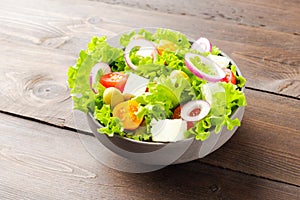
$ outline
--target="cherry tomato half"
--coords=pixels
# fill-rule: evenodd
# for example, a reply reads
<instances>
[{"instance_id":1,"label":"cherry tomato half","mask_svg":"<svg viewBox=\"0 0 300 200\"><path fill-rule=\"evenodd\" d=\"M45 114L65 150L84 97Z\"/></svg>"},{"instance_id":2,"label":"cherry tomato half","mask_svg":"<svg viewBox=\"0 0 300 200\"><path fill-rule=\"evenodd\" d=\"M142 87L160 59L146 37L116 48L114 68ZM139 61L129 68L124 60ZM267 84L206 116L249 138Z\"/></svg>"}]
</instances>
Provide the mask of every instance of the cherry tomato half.
<instances>
[{"instance_id":1,"label":"cherry tomato half","mask_svg":"<svg viewBox=\"0 0 300 200\"><path fill-rule=\"evenodd\" d=\"M115 106L115 107L113 110L113 115L114 117L118 117L121 121L123 125L124 129L131 130L133 130L139 127L143 120L143 118L139 119L139 117L138 119L135 113L137 112L138 108L138 102L137 102L133 100L129 100L121 103Z\"/></svg>"},{"instance_id":2,"label":"cherry tomato half","mask_svg":"<svg viewBox=\"0 0 300 200\"><path fill-rule=\"evenodd\" d=\"M227 82L227 83L231 82L232 84L236 84L236 78L232 71L231 70L227 68L223 68L223 72L224 71L226 75L222 80L223 82Z\"/></svg>"},{"instance_id":3,"label":"cherry tomato half","mask_svg":"<svg viewBox=\"0 0 300 200\"><path fill-rule=\"evenodd\" d=\"M126 82L128 77L124 74L119 72L114 72L106 74L101 77L100 82L103 86L107 88L112 87L114 87L118 89L122 92L123 92Z\"/></svg>"},{"instance_id":4,"label":"cherry tomato half","mask_svg":"<svg viewBox=\"0 0 300 200\"><path fill-rule=\"evenodd\" d=\"M181 117L181 107L183 106L179 106L174 110L173 115L173 117L171 118L176 119L180 119Z\"/></svg>"}]
</instances>

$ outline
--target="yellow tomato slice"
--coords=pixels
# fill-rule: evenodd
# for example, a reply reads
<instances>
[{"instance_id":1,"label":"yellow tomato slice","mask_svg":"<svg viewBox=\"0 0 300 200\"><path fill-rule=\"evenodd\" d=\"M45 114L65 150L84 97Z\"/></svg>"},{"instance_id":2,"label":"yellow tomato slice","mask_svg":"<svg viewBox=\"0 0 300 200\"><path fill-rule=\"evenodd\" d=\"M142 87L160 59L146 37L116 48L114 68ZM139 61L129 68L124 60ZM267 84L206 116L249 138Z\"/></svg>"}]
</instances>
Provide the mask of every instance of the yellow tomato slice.
<instances>
[{"instance_id":1,"label":"yellow tomato slice","mask_svg":"<svg viewBox=\"0 0 300 200\"><path fill-rule=\"evenodd\" d=\"M168 51L172 51L172 52L176 51L176 49L175 44L167 40L160 40L159 44L157 46L158 53L161 55L163 51L167 50Z\"/></svg>"},{"instance_id":2,"label":"yellow tomato slice","mask_svg":"<svg viewBox=\"0 0 300 200\"><path fill-rule=\"evenodd\" d=\"M139 127L139 126L143 120L143 118L139 119L136 115L136 113L138 110L138 102L137 102L134 100L130 100L121 103L115 106L115 107L113 110L113 115L114 117L118 117L121 121L123 125L124 129L131 130L133 130Z\"/></svg>"}]
</instances>

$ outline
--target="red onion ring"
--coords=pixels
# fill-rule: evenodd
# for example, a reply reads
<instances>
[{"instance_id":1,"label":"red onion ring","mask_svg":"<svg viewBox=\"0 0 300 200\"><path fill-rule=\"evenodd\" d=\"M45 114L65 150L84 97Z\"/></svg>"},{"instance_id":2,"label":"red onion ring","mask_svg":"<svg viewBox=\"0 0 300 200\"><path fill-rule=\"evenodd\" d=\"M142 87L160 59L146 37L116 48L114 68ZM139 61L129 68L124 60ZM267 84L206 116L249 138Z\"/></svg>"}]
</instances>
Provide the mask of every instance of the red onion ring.
<instances>
[{"instance_id":1,"label":"red onion ring","mask_svg":"<svg viewBox=\"0 0 300 200\"><path fill-rule=\"evenodd\" d=\"M212 50L212 45L210 41L207 38L201 37L193 43L191 47L191 49L194 49L200 52L211 52Z\"/></svg>"},{"instance_id":2,"label":"red onion ring","mask_svg":"<svg viewBox=\"0 0 300 200\"><path fill-rule=\"evenodd\" d=\"M192 122L196 122L204 118L209 113L210 109L210 105L207 101L201 100L194 100L189 102L184 105L183 106L181 110L181 116L185 121ZM199 114L195 116L191 116L190 114L193 110L201 108L200 109L200 113Z\"/></svg>"},{"instance_id":3,"label":"red onion ring","mask_svg":"<svg viewBox=\"0 0 300 200\"><path fill-rule=\"evenodd\" d=\"M156 56L158 52L156 48L153 43L147 40L143 39L134 39L136 40L131 40L130 42L125 49L124 55L125 59L126 62L128 66L134 70L138 69L137 68L137 66L132 63L130 59L130 54L131 50L135 47L140 47L140 51L143 50L153 50L153 61L157 60L156 59Z\"/></svg>"},{"instance_id":4,"label":"red onion ring","mask_svg":"<svg viewBox=\"0 0 300 200\"><path fill-rule=\"evenodd\" d=\"M196 54L190 53L186 53L185 58L185 63L187 67L192 73L200 78L204 79L210 82L217 82L223 79L226 75L224 71L212 60L206 57ZM214 70L217 74L215 75L211 75L204 72L197 68L190 60L190 59L194 57L199 57L204 64Z\"/></svg>"}]
</instances>

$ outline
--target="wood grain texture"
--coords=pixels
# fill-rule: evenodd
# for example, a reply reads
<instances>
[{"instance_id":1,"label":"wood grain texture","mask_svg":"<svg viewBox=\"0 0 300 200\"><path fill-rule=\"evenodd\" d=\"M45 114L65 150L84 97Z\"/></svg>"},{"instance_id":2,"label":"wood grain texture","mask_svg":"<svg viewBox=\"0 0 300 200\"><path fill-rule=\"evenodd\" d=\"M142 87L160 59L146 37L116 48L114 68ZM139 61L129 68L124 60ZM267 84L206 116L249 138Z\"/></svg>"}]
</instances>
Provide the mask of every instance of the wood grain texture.
<instances>
[{"instance_id":1,"label":"wood grain texture","mask_svg":"<svg viewBox=\"0 0 300 200\"><path fill-rule=\"evenodd\" d=\"M211 22L198 17L173 15L150 11L145 11L138 9L133 10L125 7L117 7L97 2L93 2L79 1L75 4L69 5L66 0L66 6L61 6L62 2L51 2L47 8L43 3L35 5L33 0L26 4L13 4L8 2L0 14L0 21L1 29L0 31L1 45L6 47L1 54L3 66L9 66L14 68L35 65L29 61L40 62L40 67L46 66L51 67L55 65L63 70L65 70L67 66L74 64L79 50L85 48L88 42L93 35L105 35L112 36L121 31L127 30L133 27L142 26L159 26L173 28L188 34L195 38L202 35L210 38L213 43L217 45L237 62L244 73L248 80L247 86L299 98L300 91L295 90L300 87L299 81L300 67L300 54L297 49L300 45L298 36L292 36L276 31L265 30L261 28L249 27L224 22L217 20ZM22 54L21 55L8 51L15 46L20 46ZM266 66L269 76L261 75L261 66ZM58 63L64 56L66 57L65 62ZM110 12L119 13L111 16ZM50 50L56 54L49 54ZM44 57L37 57L44 53ZM198 27L197 23L204 24ZM31 59L23 59L27 56ZM60 73L65 75L64 71ZM143 19L139 19L142 15Z\"/></svg>"},{"instance_id":2,"label":"wood grain texture","mask_svg":"<svg viewBox=\"0 0 300 200\"><path fill-rule=\"evenodd\" d=\"M182 165L171 166L155 172L140 174L131 174L118 172L102 165L95 160L86 152L79 139L77 133L6 115L0 114L0 181L0 199L7 199L78 199L204 199L292 199L297 199L300 194L299 187L255 177L195 162ZM89 145L98 145L93 142Z\"/></svg>"},{"instance_id":3,"label":"wood grain texture","mask_svg":"<svg viewBox=\"0 0 300 200\"><path fill-rule=\"evenodd\" d=\"M243 2L251 3L253 4L262 6L270 8L275 8L285 10L291 10L293 13L295 10L299 10L299 1L297 0L266 0L262 1L258 0L243 0Z\"/></svg>"},{"instance_id":4,"label":"wood grain texture","mask_svg":"<svg viewBox=\"0 0 300 200\"><path fill-rule=\"evenodd\" d=\"M1 54L2 66L21 67L35 65L29 61L38 61L41 67L51 67L55 65L63 70L70 65L74 64L80 49L85 48L92 35L105 35L112 36L119 32L138 26L157 26L173 28L188 34L195 38L202 36L207 36L238 63L248 80L247 86L299 98L300 91L296 89L300 87L299 80L300 69L299 36L255 27L248 27L218 20L210 21L199 17L174 15L151 11L147 11L117 6L113 6L97 2L79 1L75 4L69 4L66 0L62 7L62 2L53 1L46 7L46 2L37 4L35 0L30 0L25 5L23 1L18 4L6 3L0 14L0 31L1 45L6 47ZM20 46L24 48L23 56L9 51L14 46ZM269 76L261 74L261 66L266 66ZM67 57L65 62L58 63L63 57ZM50 51L56 52L47 58ZM44 57L37 57L44 53ZM23 58L30 55L30 59ZM111 16L110 12L117 13Z\"/></svg>"},{"instance_id":5,"label":"wood grain texture","mask_svg":"<svg viewBox=\"0 0 300 200\"><path fill-rule=\"evenodd\" d=\"M299 100L292 100L288 98L247 90L246 94L248 102L243 120L242 125L228 143L211 155L199 161L239 171L266 177L300 186L300 123L300 105Z\"/></svg>"},{"instance_id":6,"label":"wood grain texture","mask_svg":"<svg viewBox=\"0 0 300 200\"><path fill-rule=\"evenodd\" d=\"M300 107L299 100L296 100L250 90L247 90L246 95L248 100L248 104L242 125L235 136L233 137L233 141L226 145L214 154L218 158L205 160L207 163L256 175L293 184L300 185L300 172L299 168L300 164L300 142L300 128L299 119ZM26 116L57 125L70 127L74 128L75 126L72 116L70 100L61 104L58 102L52 105L46 103L42 106L36 108L35 104L24 106L18 102L9 108L11 112L20 112L15 108L23 108L20 114ZM7 101L6 106L10 106Z\"/></svg>"},{"instance_id":7,"label":"wood grain texture","mask_svg":"<svg viewBox=\"0 0 300 200\"><path fill-rule=\"evenodd\" d=\"M240 25L254 27L264 27L264 29L276 30L293 34L300 34L300 23L299 25L300 9L296 1L258 1L254 2L245 0L241 1L227 0L218 0L214 1L204 0L200 1L196 0L179 0L175 1L169 0L147 0L143 1L135 0L93 0L99 2L103 2L115 5L123 5L125 6L148 10L153 10L166 13L181 15L196 16L202 19L213 21L227 22Z\"/></svg>"}]
</instances>

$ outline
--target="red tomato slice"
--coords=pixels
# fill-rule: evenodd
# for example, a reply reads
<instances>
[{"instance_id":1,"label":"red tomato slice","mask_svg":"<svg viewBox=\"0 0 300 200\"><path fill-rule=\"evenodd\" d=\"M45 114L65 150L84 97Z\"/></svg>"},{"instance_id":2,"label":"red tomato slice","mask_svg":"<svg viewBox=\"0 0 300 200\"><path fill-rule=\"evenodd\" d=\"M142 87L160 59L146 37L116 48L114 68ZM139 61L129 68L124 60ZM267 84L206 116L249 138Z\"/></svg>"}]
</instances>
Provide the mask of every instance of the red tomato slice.
<instances>
[{"instance_id":1,"label":"red tomato slice","mask_svg":"<svg viewBox=\"0 0 300 200\"><path fill-rule=\"evenodd\" d=\"M181 110L182 106L178 106L174 111L173 113L173 117L171 118L176 119L181 119ZM188 115L193 116L195 116L193 115L199 114L200 110L201 109L196 109L194 110ZM187 125L187 129L193 128L194 127L194 123L193 122L189 122L188 120Z\"/></svg>"},{"instance_id":2,"label":"red tomato slice","mask_svg":"<svg viewBox=\"0 0 300 200\"><path fill-rule=\"evenodd\" d=\"M107 88L112 87L114 87L118 89L122 92L123 92L126 82L128 77L124 74L119 72L114 72L106 74L101 77L100 82L103 86Z\"/></svg>"},{"instance_id":3,"label":"red tomato slice","mask_svg":"<svg viewBox=\"0 0 300 200\"><path fill-rule=\"evenodd\" d=\"M227 82L227 83L231 82L232 84L236 84L236 78L232 71L231 70L227 68L223 68L223 72L224 71L226 75L222 80L223 82Z\"/></svg>"},{"instance_id":4,"label":"red tomato slice","mask_svg":"<svg viewBox=\"0 0 300 200\"><path fill-rule=\"evenodd\" d=\"M133 130L139 127L143 120L143 118L139 119L139 117L138 119L135 113L137 112L138 108L138 102L134 100L130 100L121 103L115 106L115 107L113 110L113 115L114 117L118 117L121 121L123 125L124 129L131 130Z\"/></svg>"},{"instance_id":5,"label":"red tomato slice","mask_svg":"<svg viewBox=\"0 0 300 200\"><path fill-rule=\"evenodd\" d=\"M179 106L174 110L173 115L173 117L171 118L176 119L180 119L181 117L181 107L183 106Z\"/></svg>"}]
</instances>

